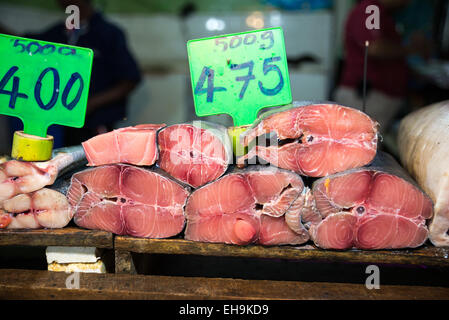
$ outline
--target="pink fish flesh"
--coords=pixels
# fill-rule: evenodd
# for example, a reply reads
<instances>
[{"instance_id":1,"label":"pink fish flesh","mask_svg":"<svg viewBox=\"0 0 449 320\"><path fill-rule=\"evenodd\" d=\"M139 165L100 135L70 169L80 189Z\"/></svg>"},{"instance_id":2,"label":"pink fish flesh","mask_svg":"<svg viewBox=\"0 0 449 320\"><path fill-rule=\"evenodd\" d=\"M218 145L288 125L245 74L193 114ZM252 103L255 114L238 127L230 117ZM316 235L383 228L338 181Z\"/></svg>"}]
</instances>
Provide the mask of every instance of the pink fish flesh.
<instances>
[{"instance_id":1,"label":"pink fish flesh","mask_svg":"<svg viewBox=\"0 0 449 320\"><path fill-rule=\"evenodd\" d=\"M372 161L376 154L377 144L377 130L378 124L361 111L331 103L301 103L295 102L294 104L264 113L255 123L252 128L245 132L241 137L245 146L250 145L250 151L237 161L241 164L255 157L262 159L278 167L294 171L303 175L314 177L319 177L366 165ZM260 142L251 148L250 142L258 137L272 133L276 134L278 142L273 145L264 145Z\"/></svg>"},{"instance_id":2,"label":"pink fish flesh","mask_svg":"<svg viewBox=\"0 0 449 320\"><path fill-rule=\"evenodd\" d=\"M185 239L196 241L244 245L252 243L259 243L265 245L301 244L309 240L309 236L302 223L302 212L306 211L304 207L306 190L300 176L292 172L271 167L251 166L243 170L235 170L231 173L194 191L188 200L185 210L187 221Z\"/></svg>"},{"instance_id":3,"label":"pink fish flesh","mask_svg":"<svg viewBox=\"0 0 449 320\"><path fill-rule=\"evenodd\" d=\"M185 221L183 210L186 200L189 194L188 190L173 180L155 171L122 164L115 164L88 169L72 175L71 184L66 195L75 211L74 221L78 226L89 229L96 229L108 231L120 235L129 235L137 237L154 238L165 238L177 235L182 231Z\"/></svg>"},{"instance_id":4,"label":"pink fish flesh","mask_svg":"<svg viewBox=\"0 0 449 320\"><path fill-rule=\"evenodd\" d=\"M196 188L216 179L223 175L227 169L229 164L232 160L232 148L225 128L221 126L201 121L196 121L191 124L180 124L167 127L161 130L158 134L158 142L160 153L160 157L158 161L158 166L180 181Z\"/></svg>"},{"instance_id":5,"label":"pink fish flesh","mask_svg":"<svg viewBox=\"0 0 449 320\"><path fill-rule=\"evenodd\" d=\"M121 128L110 132L98 135L82 143L88 161L90 166L98 166L107 164L122 163L127 163L137 165L145 165L149 166L155 163L158 155L156 143L156 136L157 130L165 126L165 124L144 124L131 127Z\"/></svg>"},{"instance_id":6,"label":"pink fish flesh","mask_svg":"<svg viewBox=\"0 0 449 320\"><path fill-rule=\"evenodd\" d=\"M322 178L315 182L312 189L317 208L323 220L311 224L309 231L312 239L317 246L326 249L347 249L351 248L368 249L385 249L414 248L423 244L428 236L428 230L426 226L426 219L431 219L433 212L433 206L431 201L404 172L390 155L380 153L373 164L367 167L351 170Z\"/></svg>"}]
</instances>

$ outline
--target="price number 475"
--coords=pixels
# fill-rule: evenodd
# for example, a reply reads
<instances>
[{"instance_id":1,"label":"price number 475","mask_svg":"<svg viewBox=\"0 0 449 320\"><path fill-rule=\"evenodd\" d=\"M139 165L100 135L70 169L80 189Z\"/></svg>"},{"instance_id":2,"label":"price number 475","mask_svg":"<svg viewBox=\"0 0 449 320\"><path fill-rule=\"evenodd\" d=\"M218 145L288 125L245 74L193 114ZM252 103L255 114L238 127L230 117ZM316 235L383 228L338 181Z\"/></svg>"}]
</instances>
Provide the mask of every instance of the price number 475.
<instances>
[{"instance_id":1,"label":"price number 475","mask_svg":"<svg viewBox=\"0 0 449 320\"><path fill-rule=\"evenodd\" d=\"M204 67L193 93L197 95L207 94L206 102L212 103L214 99L214 92L218 92L227 91L227 88L223 87L214 86L214 80L215 74L214 70L208 67ZM266 75L271 72L277 73L279 78L278 84L272 88L266 88L260 80L258 82L258 86L261 93L267 96L273 96L278 94L284 86L284 79L280 68L273 63L280 61L282 57L276 56L276 57L265 58L263 65L263 74ZM235 81L243 82L239 95L241 101L244 97L246 91L251 80L255 80L255 75L253 74L254 64L253 60L240 64L231 64L230 66L231 70L236 71L234 70L248 69L247 75L235 77ZM207 86L204 88L206 80L207 78Z\"/></svg>"}]
</instances>

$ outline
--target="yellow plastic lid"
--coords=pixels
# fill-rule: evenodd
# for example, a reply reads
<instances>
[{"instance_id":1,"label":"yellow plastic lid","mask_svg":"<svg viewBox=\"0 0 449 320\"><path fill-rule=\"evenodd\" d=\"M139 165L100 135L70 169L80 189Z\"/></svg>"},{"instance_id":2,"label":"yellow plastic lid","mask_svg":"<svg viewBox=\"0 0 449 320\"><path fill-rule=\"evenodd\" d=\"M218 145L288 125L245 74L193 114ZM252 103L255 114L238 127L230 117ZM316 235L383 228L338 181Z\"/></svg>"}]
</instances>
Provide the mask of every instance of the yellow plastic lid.
<instances>
[{"instance_id":1,"label":"yellow plastic lid","mask_svg":"<svg viewBox=\"0 0 449 320\"><path fill-rule=\"evenodd\" d=\"M54 140L53 136L48 135L44 138L28 134L26 134L22 131L16 131L14 134L13 141L11 157L18 160L27 161L46 161L51 159L52 155L53 146Z\"/></svg>"}]
</instances>

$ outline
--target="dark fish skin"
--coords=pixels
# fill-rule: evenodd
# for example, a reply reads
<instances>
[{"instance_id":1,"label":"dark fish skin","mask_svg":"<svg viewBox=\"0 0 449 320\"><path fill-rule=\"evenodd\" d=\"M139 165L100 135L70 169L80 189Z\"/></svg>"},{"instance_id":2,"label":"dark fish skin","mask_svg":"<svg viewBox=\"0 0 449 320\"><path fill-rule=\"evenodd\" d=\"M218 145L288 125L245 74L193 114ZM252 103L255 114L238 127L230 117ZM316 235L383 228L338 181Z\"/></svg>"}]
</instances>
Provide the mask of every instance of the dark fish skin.
<instances>
[{"instance_id":1,"label":"dark fish skin","mask_svg":"<svg viewBox=\"0 0 449 320\"><path fill-rule=\"evenodd\" d=\"M66 147L55 149L52 156L53 157L57 156L58 154L67 153L72 155L72 161L64 164L63 165L58 172L58 177L54 183L48 187L48 188L59 192L67 196L67 192L70 185L71 177L76 173L86 169L87 160L85 155L84 150L81 145L77 145L79 146Z\"/></svg>"},{"instance_id":2,"label":"dark fish skin","mask_svg":"<svg viewBox=\"0 0 449 320\"><path fill-rule=\"evenodd\" d=\"M379 171L395 175L403 179L417 187L421 190L417 183L399 163L395 160L393 156L385 152L378 151L376 156L370 164L365 167L374 170Z\"/></svg>"},{"instance_id":3,"label":"dark fish skin","mask_svg":"<svg viewBox=\"0 0 449 320\"><path fill-rule=\"evenodd\" d=\"M71 170L67 172L61 176L59 176L53 184L53 185L48 186L48 188L59 192L65 195L66 196L71 183L71 179L73 175L86 169L87 168L83 165L82 165L77 168Z\"/></svg>"},{"instance_id":4,"label":"dark fish skin","mask_svg":"<svg viewBox=\"0 0 449 320\"><path fill-rule=\"evenodd\" d=\"M320 184L327 179L331 179L340 176L350 174L355 172L366 171L368 170L373 171L382 172L396 176L408 182L414 186L424 194L431 201L430 197L427 195L407 172L391 155L387 153L382 151L378 151L375 158L373 160L369 165L359 168L352 169L321 178L313 182L313 188Z\"/></svg>"},{"instance_id":5,"label":"dark fish skin","mask_svg":"<svg viewBox=\"0 0 449 320\"><path fill-rule=\"evenodd\" d=\"M71 160L66 162L58 163L58 177L63 175L66 173L76 169L87 164L86 156L83 148L80 144L76 146L66 147L56 149L53 151L52 158L55 158L57 155L65 153L71 155Z\"/></svg>"}]
</instances>

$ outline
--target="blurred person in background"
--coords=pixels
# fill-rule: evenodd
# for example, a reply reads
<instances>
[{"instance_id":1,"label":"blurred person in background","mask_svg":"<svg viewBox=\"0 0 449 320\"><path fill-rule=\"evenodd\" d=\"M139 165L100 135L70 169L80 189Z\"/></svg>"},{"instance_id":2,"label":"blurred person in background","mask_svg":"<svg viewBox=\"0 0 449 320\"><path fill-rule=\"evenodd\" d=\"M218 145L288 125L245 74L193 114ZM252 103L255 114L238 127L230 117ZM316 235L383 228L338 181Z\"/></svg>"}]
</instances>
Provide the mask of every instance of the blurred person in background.
<instances>
[{"instance_id":1,"label":"blurred person in background","mask_svg":"<svg viewBox=\"0 0 449 320\"><path fill-rule=\"evenodd\" d=\"M361 109L363 105L363 82L365 47L365 42L369 40L367 78L366 105L366 112L381 124L381 131L386 132L391 124L393 119L405 102L407 87L408 73L406 60L409 55L418 55L428 58L430 50L430 44L424 36L417 32L410 36L408 43L404 45L398 32L397 32L393 14L409 5L410 0L363 0L358 3L350 13L346 21L344 41L345 61L339 85L334 94L334 100L339 103ZM379 29L369 29L366 24L370 14L366 12L367 6L376 5L379 9Z\"/></svg>"},{"instance_id":2,"label":"blurred person in background","mask_svg":"<svg viewBox=\"0 0 449 320\"><path fill-rule=\"evenodd\" d=\"M25 34L24 37L46 41L54 42L83 47L92 48L94 54L85 124L83 128L75 128L55 126L50 127L49 134L55 136L55 147L59 147L61 143L62 130L64 130L64 145L73 145L78 144L98 134L112 130L116 122L126 117L127 98L141 80L141 75L137 63L128 49L124 32L117 26L106 20L101 13L95 10L91 0L58 0L57 2L64 11L68 5L77 5L80 11L80 29L67 29L64 20L40 34ZM21 121L16 118L10 117L11 132L22 129ZM0 33L14 33L0 25Z\"/></svg>"}]
</instances>

